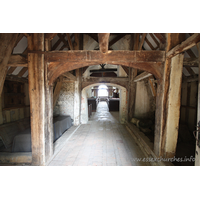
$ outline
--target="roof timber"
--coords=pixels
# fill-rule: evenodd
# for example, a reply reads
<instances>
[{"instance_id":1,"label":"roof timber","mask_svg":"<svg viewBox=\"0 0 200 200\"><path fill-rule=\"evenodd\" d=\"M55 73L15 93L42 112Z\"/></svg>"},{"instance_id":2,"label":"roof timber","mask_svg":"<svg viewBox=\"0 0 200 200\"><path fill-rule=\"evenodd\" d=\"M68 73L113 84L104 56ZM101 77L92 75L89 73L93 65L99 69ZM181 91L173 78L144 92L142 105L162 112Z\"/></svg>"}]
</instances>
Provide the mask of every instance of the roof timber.
<instances>
[{"instance_id":1,"label":"roof timber","mask_svg":"<svg viewBox=\"0 0 200 200\"><path fill-rule=\"evenodd\" d=\"M28 67L28 63L27 58L24 57L20 55L11 55L8 62L7 66L14 67L20 66L24 67Z\"/></svg>"},{"instance_id":2,"label":"roof timber","mask_svg":"<svg viewBox=\"0 0 200 200\"><path fill-rule=\"evenodd\" d=\"M57 34L58 33L45 33L45 39L52 40Z\"/></svg>"},{"instance_id":3,"label":"roof timber","mask_svg":"<svg viewBox=\"0 0 200 200\"><path fill-rule=\"evenodd\" d=\"M100 49L101 52L104 53L108 52L109 43L109 39L110 33L99 33L98 36L99 45Z\"/></svg>"},{"instance_id":4,"label":"roof timber","mask_svg":"<svg viewBox=\"0 0 200 200\"><path fill-rule=\"evenodd\" d=\"M46 56L47 62L69 62L88 61L93 60L97 61L101 61L102 63L107 62L118 61L131 62L164 62L165 60L165 51L137 51L121 50L109 51L105 54L98 51L79 50L76 50L72 51L68 51L62 52L54 51L44 52L45 56Z\"/></svg>"},{"instance_id":5,"label":"roof timber","mask_svg":"<svg viewBox=\"0 0 200 200\"><path fill-rule=\"evenodd\" d=\"M198 58L184 58L183 63L183 65L194 67L192 66L198 66Z\"/></svg>"},{"instance_id":6,"label":"roof timber","mask_svg":"<svg viewBox=\"0 0 200 200\"><path fill-rule=\"evenodd\" d=\"M70 36L70 34L68 33L66 33L67 38L70 49L71 50L73 50L73 47L72 42Z\"/></svg>"},{"instance_id":7,"label":"roof timber","mask_svg":"<svg viewBox=\"0 0 200 200\"><path fill-rule=\"evenodd\" d=\"M54 81L55 79L65 72L80 68L87 66L100 64L102 63L118 65L121 65L134 68L143 70L152 73L158 80L162 80L163 63L165 60L165 51L131 51L123 50L109 51L106 53L102 53L99 51L75 50L77 51L71 51L59 52L55 51L51 52L43 52L45 55L45 59L48 66L48 76L50 86Z\"/></svg>"},{"instance_id":8,"label":"roof timber","mask_svg":"<svg viewBox=\"0 0 200 200\"><path fill-rule=\"evenodd\" d=\"M178 54L179 54L191 48L197 44L200 40L200 35L199 33L195 33L180 44L179 44L172 49L166 54L167 58L171 58Z\"/></svg>"},{"instance_id":9,"label":"roof timber","mask_svg":"<svg viewBox=\"0 0 200 200\"><path fill-rule=\"evenodd\" d=\"M142 47L144 43L147 33L143 33L142 36L141 40L139 44L138 50L142 50Z\"/></svg>"},{"instance_id":10,"label":"roof timber","mask_svg":"<svg viewBox=\"0 0 200 200\"><path fill-rule=\"evenodd\" d=\"M159 33L154 33L154 35L158 38L160 42L164 44L165 42L166 44L166 40L164 36L163 38L163 35Z\"/></svg>"},{"instance_id":11,"label":"roof timber","mask_svg":"<svg viewBox=\"0 0 200 200\"><path fill-rule=\"evenodd\" d=\"M27 72L28 68L24 67L24 69L23 67L17 75L19 77L21 77Z\"/></svg>"}]
</instances>

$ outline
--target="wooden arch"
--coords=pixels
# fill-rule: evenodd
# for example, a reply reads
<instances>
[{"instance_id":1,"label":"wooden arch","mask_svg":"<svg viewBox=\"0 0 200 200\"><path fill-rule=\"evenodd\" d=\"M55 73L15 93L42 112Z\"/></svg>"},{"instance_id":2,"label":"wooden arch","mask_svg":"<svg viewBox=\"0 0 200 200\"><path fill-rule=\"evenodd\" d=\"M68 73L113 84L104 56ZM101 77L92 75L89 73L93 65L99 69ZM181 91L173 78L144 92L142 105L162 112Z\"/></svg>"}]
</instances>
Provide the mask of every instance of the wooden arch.
<instances>
[{"instance_id":1,"label":"wooden arch","mask_svg":"<svg viewBox=\"0 0 200 200\"><path fill-rule=\"evenodd\" d=\"M47 78L48 76L48 85L52 85L55 80L62 74L68 71L81 68L87 66L96 65L104 63L106 64L121 65L134 68L143 70L153 74L160 82L162 78L163 68L163 63L165 60L165 51L109 51L106 53L102 53L99 51L87 51L83 50L83 51L77 50L79 51L56 52L49 52L45 54L45 59L48 71Z\"/></svg>"}]
</instances>

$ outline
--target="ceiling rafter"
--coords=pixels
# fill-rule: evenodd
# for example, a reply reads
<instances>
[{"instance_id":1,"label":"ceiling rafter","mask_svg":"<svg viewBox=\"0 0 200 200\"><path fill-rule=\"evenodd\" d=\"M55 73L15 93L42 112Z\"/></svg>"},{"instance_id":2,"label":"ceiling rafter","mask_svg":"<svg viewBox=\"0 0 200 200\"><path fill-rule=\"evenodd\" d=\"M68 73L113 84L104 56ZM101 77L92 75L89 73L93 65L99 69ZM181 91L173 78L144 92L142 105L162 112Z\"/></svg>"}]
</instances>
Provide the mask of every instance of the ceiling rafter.
<instances>
[{"instance_id":1,"label":"ceiling rafter","mask_svg":"<svg viewBox=\"0 0 200 200\"><path fill-rule=\"evenodd\" d=\"M69 45L67 40L66 43L67 41L67 46L64 42L63 46L60 46L62 47L58 50L63 50L64 48L68 48L69 50ZM74 36L74 34L73 34L70 36L71 40ZM63 35L65 39L65 32Z\"/></svg>"},{"instance_id":2,"label":"ceiling rafter","mask_svg":"<svg viewBox=\"0 0 200 200\"><path fill-rule=\"evenodd\" d=\"M73 50L73 46L72 41L70 37L70 34L68 33L66 33L67 39L70 49L71 50Z\"/></svg>"},{"instance_id":3,"label":"ceiling rafter","mask_svg":"<svg viewBox=\"0 0 200 200\"><path fill-rule=\"evenodd\" d=\"M60 38L59 38L57 42L53 45L52 50L54 50L59 46L62 41Z\"/></svg>"},{"instance_id":4,"label":"ceiling rafter","mask_svg":"<svg viewBox=\"0 0 200 200\"><path fill-rule=\"evenodd\" d=\"M111 47L113 45L126 35L128 34L125 33L121 33L118 35L113 39L109 42L109 47Z\"/></svg>"},{"instance_id":5,"label":"ceiling rafter","mask_svg":"<svg viewBox=\"0 0 200 200\"><path fill-rule=\"evenodd\" d=\"M196 58L196 57L192 50L190 49L189 49L185 52L192 58Z\"/></svg>"},{"instance_id":6,"label":"ceiling rafter","mask_svg":"<svg viewBox=\"0 0 200 200\"><path fill-rule=\"evenodd\" d=\"M18 77L22 77L28 70L29 69L25 67L20 70L20 71L17 75Z\"/></svg>"},{"instance_id":7,"label":"ceiling rafter","mask_svg":"<svg viewBox=\"0 0 200 200\"><path fill-rule=\"evenodd\" d=\"M142 50L143 45L146 37L147 33L143 33L142 36L141 40L139 44L138 50Z\"/></svg>"},{"instance_id":8,"label":"ceiling rafter","mask_svg":"<svg viewBox=\"0 0 200 200\"><path fill-rule=\"evenodd\" d=\"M134 50L138 50L140 38L140 33L135 33L134 36L134 48L133 46Z\"/></svg>"},{"instance_id":9,"label":"ceiling rafter","mask_svg":"<svg viewBox=\"0 0 200 200\"><path fill-rule=\"evenodd\" d=\"M56 33L45 33L45 39L50 40L51 40L58 34Z\"/></svg>"},{"instance_id":10,"label":"ceiling rafter","mask_svg":"<svg viewBox=\"0 0 200 200\"><path fill-rule=\"evenodd\" d=\"M64 44L68 49L70 48L68 43L65 39L65 35L63 33L63 35L60 33L58 33L58 36Z\"/></svg>"},{"instance_id":11,"label":"ceiling rafter","mask_svg":"<svg viewBox=\"0 0 200 200\"><path fill-rule=\"evenodd\" d=\"M153 33L149 33L149 34L154 41L157 45L159 47L160 44L155 37Z\"/></svg>"},{"instance_id":12,"label":"ceiling rafter","mask_svg":"<svg viewBox=\"0 0 200 200\"><path fill-rule=\"evenodd\" d=\"M16 68L17 67L10 67L7 72L7 74L12 74Z\"/></svg>"},{"instance_id":13,"label":"ceiling rafter","mask_svg":"<svg viewBox=\"0 0 200 200\"><path fill-rule=\"evenodd\" d=\"M99 33L98 35L99 47L101 52L104 53L108 52L109 44L109 39L110 33Z\"/></svg>"},{"instance_id":14,"label":"ceiling rafter","mask_svg":"<svg viewBox=\"0 0 200 200\"><path fill-rule=\"evenodd\" d=\"M146 36L145 39L145 40L148 45L151 49L151 50L155 50L155 49L148 39L147 38Z\"/></svg>"},{"instance_id":15,"label":"ceiling rafter","mask_svg":"<svg viewBox=\"0 0 200 200\"><path fill-rule=\"evenodd\" d=\"M186 70L187 70L190 75L196 75L195 72L190 68L192 67L184 66Z\"/></svg>"},{"instance_id":16,"label":"ceiling rafter","mask_svg":"<svg viewBox=\"0 0 200 200\"><path fill-rule=\"evenodd\" d=\"M15 44L14 49L21 40L24 36L22 33L20 33Z\"/></svg>"},{"instance_id":17,"label":"ceiling rafter","mask_svg":"<svg viewBox=\"0 0 200 200\"><path fill-rule=\"evenodd\" d=\"M166 42L166 38L160 33L154 33L154 35L158 38L161 43L165 44Z\"/></svg>"}]
</instances>

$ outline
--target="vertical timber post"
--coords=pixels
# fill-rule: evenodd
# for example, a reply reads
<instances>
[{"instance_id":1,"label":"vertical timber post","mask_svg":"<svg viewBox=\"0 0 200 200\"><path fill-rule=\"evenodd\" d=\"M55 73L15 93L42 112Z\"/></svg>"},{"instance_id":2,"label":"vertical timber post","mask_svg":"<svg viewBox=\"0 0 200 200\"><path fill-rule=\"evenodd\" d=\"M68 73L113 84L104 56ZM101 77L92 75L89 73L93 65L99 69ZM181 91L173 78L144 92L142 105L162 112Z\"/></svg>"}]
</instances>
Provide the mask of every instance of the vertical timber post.
<instances>
[{"instance_id":1,"label":"vertical timber post","mask_svg":"<svg viewBox=\"0 0 200 200\"><path fill-rule=\"evenodd\" d=\"M31 129L32 151L32 165L44 165L52 155L53 151L52 132L52 89L48 86L47 81L47 67L44 61L44 33L32 33L28 38L28 51L29 49L28 58L29 82L30 109L31 123Z\"/></svg>"},{"instance_id":2,"label":"vertical timber post","mask_svg":"<svg viewBox=\"0 0 200 200\"><path fill-rule=\"evenodd\" d=\"M166 138L162 138L165 140L165 144L163 146L163 156L166 158L172 158L175 156L178 137L179 123L180 116L181 92L182 76L183 64L183 60L184 54L179 54L172 58L171 63L171 68L170 79L169 88L168 99L167 112L165 134Z\"/></svg>"},{"instance_id":3,"label":"vertical timber post","mask_svg":"<svg viewBox=\"0 0 200 200\"><path fill-rule=\"evenodd\" d=\"M136 84L137 83L133 82L134 79L137 75L137 69L132 68L128 68L130 69L129 74L129 80L128 97L128 121L129 121L133 118L135 107L135 102L136 88ZM137 33L133 33L135 34L131 34L131 41L130 50L138 50L139 40L139 34Z\"/></svg>"},{"instance_id":4,"label":"vertical timber post","mask_svg":"<svg viewBox=\"0 0 200 200\"><path fill-rule=\"evenodd\" d=\"M183 55L178 55L171 59L166 59L164 68L163 73L163 77L162 82L158 83L157 90L156 101L155 130L154 147L154 151L157 156L162 157L167 157L169 158L175 155L177 140L178 132L178 128L180 113L180 105L181 89L182 77L183 59ZM185 34L175 34L169 33L167 38L167 42L166 51L167 52L174 47L180 43L185 39ZM173 122L171 117L169 116L173 116Z\"/></svg>"},{"instance_id":5,"label":"vertical timber post","mask_svg":"<svg viewBox=\"0 0 200 200\"><path fill-rule=\"evenodd\" d=\"M2 94L5 80L8 68L7 64L11 55L12 51L17 40L18 34L16 33L0 33L0 45L1 43L0 50L0 124L3 124L2 106Z\"/></svg>"}]
</instances>

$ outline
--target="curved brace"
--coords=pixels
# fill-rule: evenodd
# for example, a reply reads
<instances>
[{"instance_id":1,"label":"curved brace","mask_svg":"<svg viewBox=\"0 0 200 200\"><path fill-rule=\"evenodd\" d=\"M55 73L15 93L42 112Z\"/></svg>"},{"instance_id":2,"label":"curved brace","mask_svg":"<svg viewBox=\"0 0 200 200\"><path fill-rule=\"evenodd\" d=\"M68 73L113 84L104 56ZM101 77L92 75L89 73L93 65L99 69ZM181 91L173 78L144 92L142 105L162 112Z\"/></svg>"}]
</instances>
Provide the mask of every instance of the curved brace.
<instances>
[{"instance_id":1,"label":"curved brace","mask_svg":"<svg viewBox=\"0 0 200 200\"><path fill-rule=\"evenodd\" d=\"M46 62L48 65L48 75L49 85L51 85L56 79L58 77L62 74L68 71L81 68L86 66L97 65L103 63L115 65L121 65L138 69L146 71L153 74L159 82L161 81L163 72L163 64L165 57L165 52L161 51L108 51L108 53L103 53L96 51L70 51L66 52L49 52L46 56Z\"/></svg>"}]
</instances>

